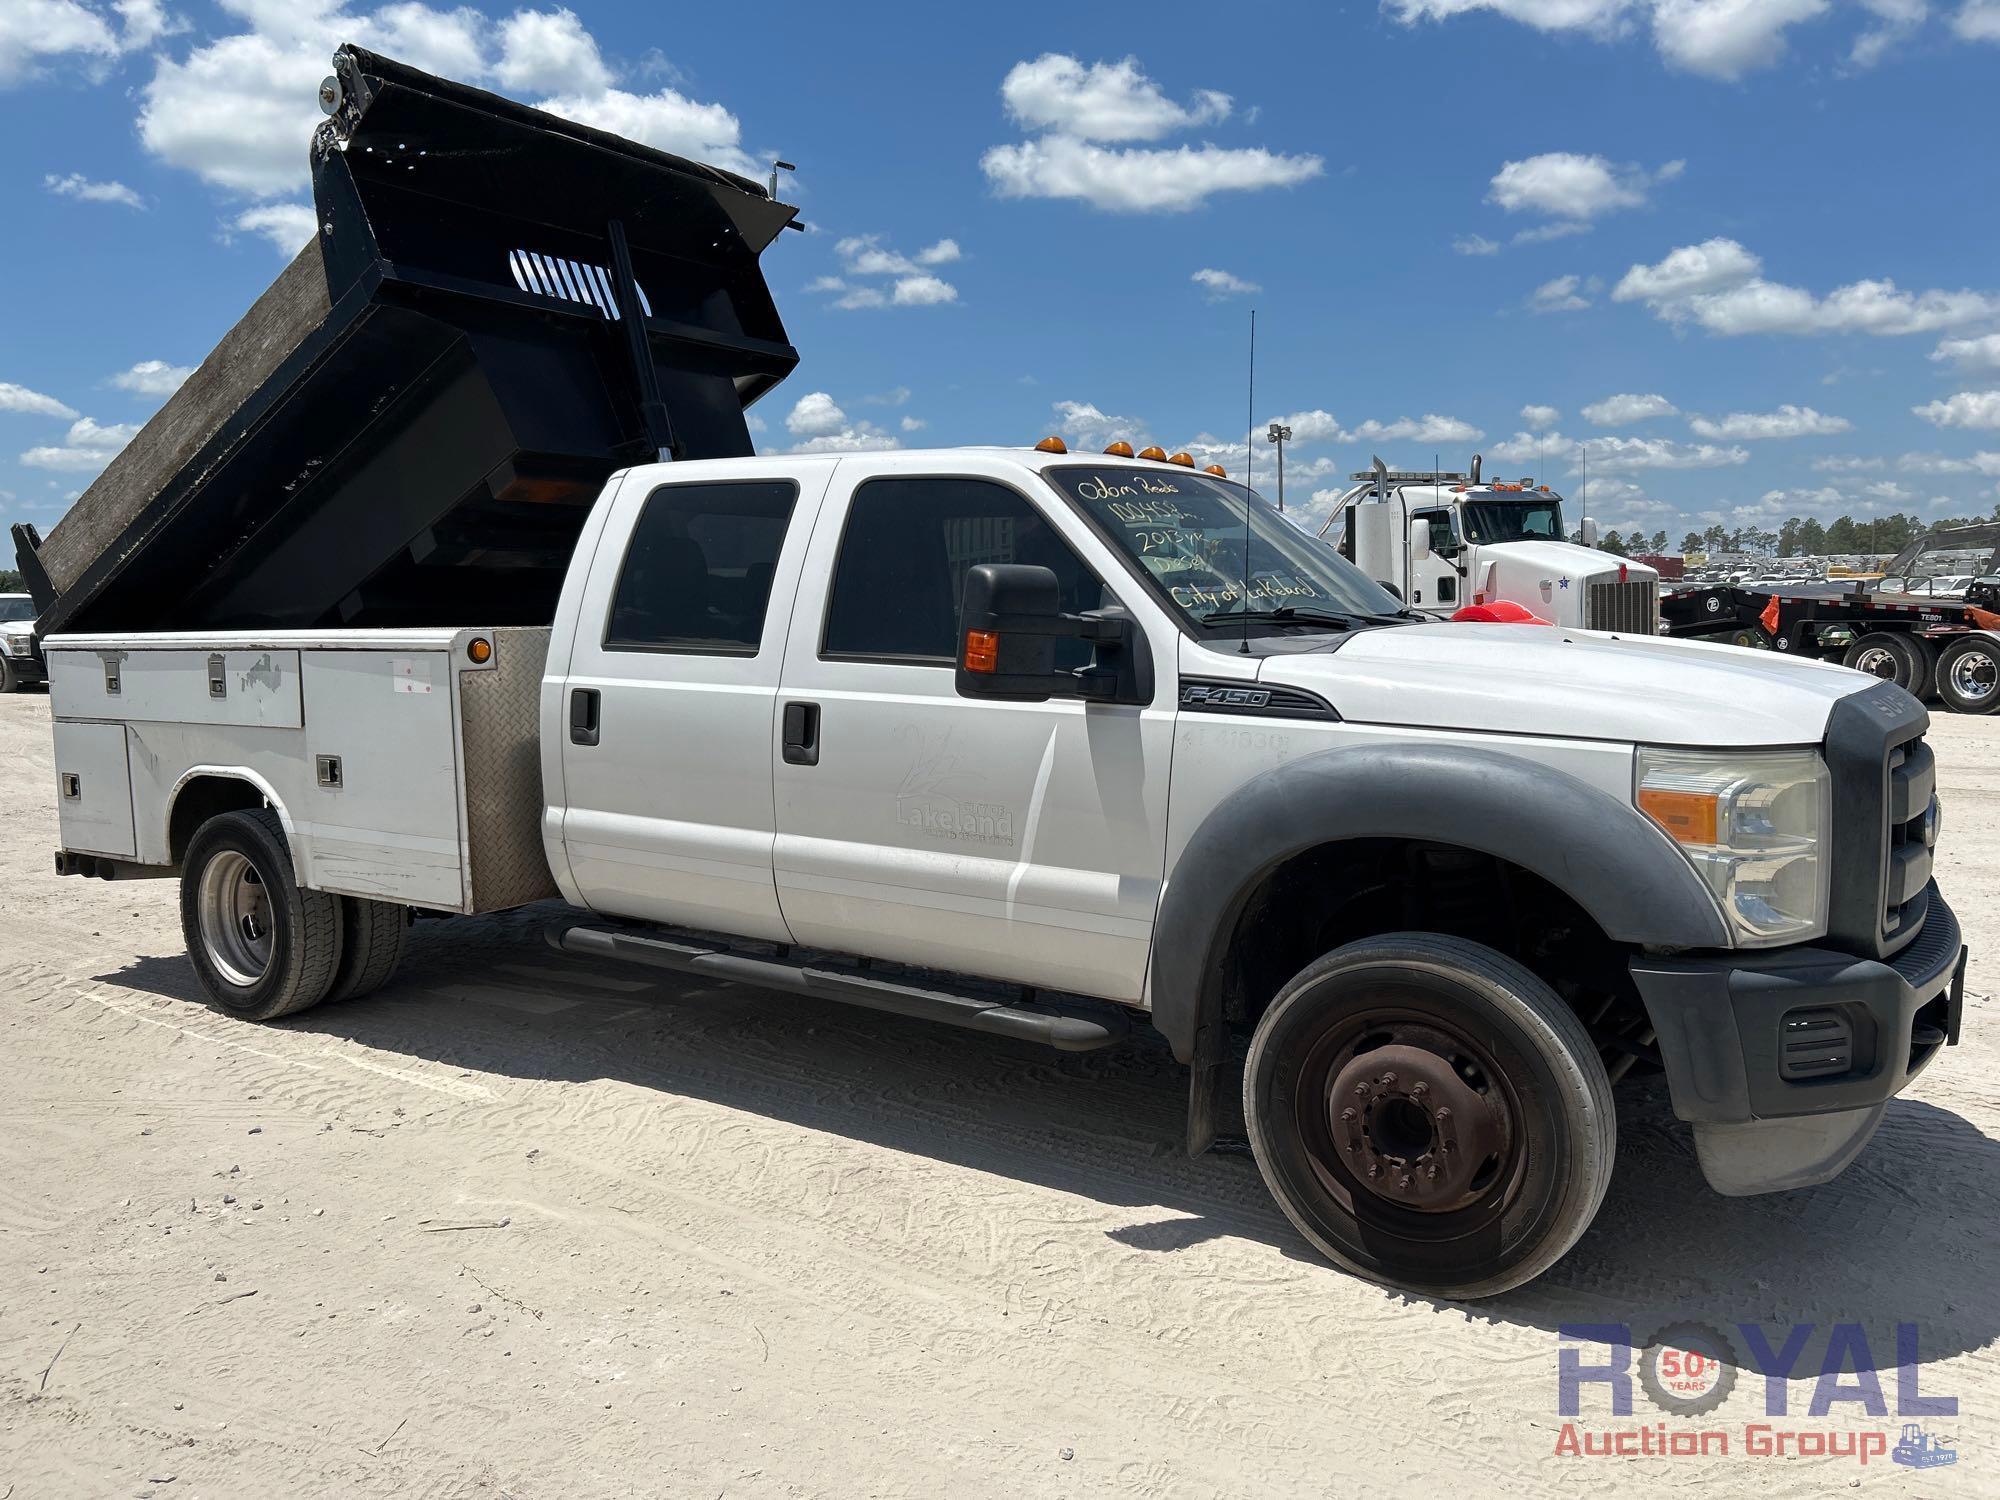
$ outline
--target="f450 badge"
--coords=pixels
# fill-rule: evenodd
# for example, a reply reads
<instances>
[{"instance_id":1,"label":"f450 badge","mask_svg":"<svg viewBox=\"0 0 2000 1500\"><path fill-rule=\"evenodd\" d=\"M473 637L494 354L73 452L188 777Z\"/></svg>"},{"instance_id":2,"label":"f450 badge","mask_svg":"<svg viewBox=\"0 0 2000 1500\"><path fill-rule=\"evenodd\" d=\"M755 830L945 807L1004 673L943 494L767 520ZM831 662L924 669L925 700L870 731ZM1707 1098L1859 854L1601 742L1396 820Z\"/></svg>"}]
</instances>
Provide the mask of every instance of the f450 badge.
<instances>
[{"instance_id":1,"label":"f450 badge","mask_svg":"<svg viewBox=\"0 0 2000 1500\"><path fill-rule=\"evenodd\" d=\"M1183 706L1198 707L1261 708L1268 706L1272 696L1270 690L1261 688L1188 684L1183 687L1180 700Z\"/></svg>"}]
</instances>

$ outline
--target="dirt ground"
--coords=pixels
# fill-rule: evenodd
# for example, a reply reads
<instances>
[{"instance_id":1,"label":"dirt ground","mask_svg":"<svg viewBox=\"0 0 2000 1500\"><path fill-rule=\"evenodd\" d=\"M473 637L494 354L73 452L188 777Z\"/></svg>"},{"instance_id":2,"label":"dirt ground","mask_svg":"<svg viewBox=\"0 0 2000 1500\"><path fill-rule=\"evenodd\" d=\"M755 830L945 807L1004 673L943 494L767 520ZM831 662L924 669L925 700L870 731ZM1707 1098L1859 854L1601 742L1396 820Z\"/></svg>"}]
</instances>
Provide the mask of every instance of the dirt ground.
<instances>
[{"instance_id":1,"label":"dirt ground","mask_svg":"<svg viewBox=\"0 0 2000 1500\"><path fill-rule=\"evenodd\" d=\"M1710 1193L1656 1083L1621 1099L1619 1169L1598 1222L1566 1260L1534 1286L1475 1307L1410 1299L1319 1263L1271 1205L1247 1157L1177 1155L1183 1077L1151 1039L1082 1058L783 996L561 961L540 942L541 913L419 924L406 970L380 995L260 1027L206 1009L183 953L173 884L58 881L46 696L0 701L0 1500L50 1496L884 1496L1621 1494L2000 1494L1992 1415L2000 1406L2000 1015L2000 720L1935 719L1946 818L1939 874L1973 949L1965 1034L1893 1108L1873 1146L1841 1180L1813 1191L1740 1201ZM1682 1318L1718 1327L1811 1325L1784 1418L1767 1414L1767 1380L1745 1362L1720 1410L1669 1418L1641 1392L1622 1418L1603 1384L1585 1385L1575 1434L1721 1432L1728 1452L1593 1458L1565 1453L1558 1376L1564 1324L1627 1325L1639 1338ZM1899 1434L1909 1393L1958 1408L1922 1419L1961 1459L1929 1469L1795 1453L1815 1435ZM1878 1370L1882 1412L1855 1398L1807 1412L1826 1350ZM1915 1324L1915 1348L1898 1387L1897 1323ZM1786 1455L1757 1452L1756 1424L1790 1435Z\"/></svg>"}]
</instances>

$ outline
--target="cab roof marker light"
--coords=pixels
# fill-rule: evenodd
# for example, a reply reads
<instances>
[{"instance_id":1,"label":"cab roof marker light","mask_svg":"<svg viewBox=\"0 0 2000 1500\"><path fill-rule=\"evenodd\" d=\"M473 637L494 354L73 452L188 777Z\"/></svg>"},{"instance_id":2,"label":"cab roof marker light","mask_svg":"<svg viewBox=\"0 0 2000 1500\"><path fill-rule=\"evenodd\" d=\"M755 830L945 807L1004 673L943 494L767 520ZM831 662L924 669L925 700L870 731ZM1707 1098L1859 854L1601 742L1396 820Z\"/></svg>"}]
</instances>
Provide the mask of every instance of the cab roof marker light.
<instances>
[{"instance_id":1,"label":"cab roof marker light","mask_svg":"<svg viewBox=\"0 0 2000 1500\"><path fill-rule=\"evenodd\" d=\"M1134 457L1134 451L1130 443L1119 440L1108 445L1104 451L1107 456L1130 458Z\"/></svg>"},{"instance_id":2,"label":"cab roof marker light","mask_svg":"<svg viewBox=\"0 0 2000 1500\"><path fill-rule=\"evenodd\" d=\"M1167 460L1167 455L1163 449L1157 446L1149 446L1138 453L1137 457L1146 460L1163 462Z\"/></svg>"},{"instance_id":3,"label":"cab roof marker light","mask_svg":"<svg viewBox=\"0 0 2000 1500\"><path fill-rule=\"evenodd\" d=\"M1196 467L1195 461L1191 454L1181 451L1170 456L1166 461L1179 466L1190 468Z\"/></svg>"},{"instance_id":4,"label":"cab roof marker light","mask_svg":"<svg viewBox=\"0 0 2000 1500\"><path fill-rule=\"evenodd\" d=\"M1053 454L1068 454L1068 449L1066 443L1060 436L1048 435L1034 445L1034 451Z\"/></svg>"},{"instance_id":5,"label":"cab roof marker light","mask_svg":"<svg viewBox=\"0 0 2000 1500\"><path fill-rule=\"evenodd\" d=\"M1227 478L1227 472L1223 465L1217 464L1212 464L1205 467L1203 472L1219 478Z\"/></svg>"}]
</instances>

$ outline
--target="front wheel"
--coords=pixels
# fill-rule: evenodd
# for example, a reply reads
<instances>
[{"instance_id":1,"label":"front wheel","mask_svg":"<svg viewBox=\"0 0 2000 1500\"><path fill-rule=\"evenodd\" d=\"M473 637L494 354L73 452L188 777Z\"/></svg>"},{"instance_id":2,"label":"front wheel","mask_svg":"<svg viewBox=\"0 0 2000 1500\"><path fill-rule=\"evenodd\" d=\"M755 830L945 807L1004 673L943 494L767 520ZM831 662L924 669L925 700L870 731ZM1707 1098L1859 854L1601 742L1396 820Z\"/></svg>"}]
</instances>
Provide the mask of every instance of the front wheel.
<instances>
[{"instance_id":1,"label":"front wheel","mask_svg":"<svg viewBox=\"0 0 2000 1500\"><path fill-rule=\"evenodd\" d=\"M1376 1281L1430 1295L1466 1299L1496 1295L1537 1277L1565 1253L1588 1227L1608 1187L1615 1150L1616 1120L1606 1071L1580 1020L1548 986L1518 963L1479 943L1435 934L1399 933L1351 943L1316 960L1282 989L1256 1028L1246 1067L1244 1108L1253 1150L1268 1187L1297 1228L1338 1266Z\"/></svg>"},{"instance_id":2,"label":"front wheel","mask_svg":"<svg viewBox=\"0 0 2000 1500\"><path fill-rule=\"evenodd\" d=\"M1938 696L1950 710L1964 714L1987 714L2000 705L2000 644L1985 637L1974 636L1962 639L1946 648L1938 659L1935 685Z\"/></svg>"}]
</instances>

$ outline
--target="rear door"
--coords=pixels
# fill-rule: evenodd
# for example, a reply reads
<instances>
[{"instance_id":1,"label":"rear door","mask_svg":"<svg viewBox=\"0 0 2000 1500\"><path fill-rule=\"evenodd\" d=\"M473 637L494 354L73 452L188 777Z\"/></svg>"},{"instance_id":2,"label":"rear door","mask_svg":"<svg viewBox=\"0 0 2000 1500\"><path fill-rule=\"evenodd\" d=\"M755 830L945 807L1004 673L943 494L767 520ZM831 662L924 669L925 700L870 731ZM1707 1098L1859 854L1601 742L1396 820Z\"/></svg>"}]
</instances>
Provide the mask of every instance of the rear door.
<instances>
[{"instance_id":1,"label":"rear door","mask_svg":"<svg viewBox=\"0 0 2000 1500\"><path fill-rule=\"evenodd\" d=\"M1166 797L1173 728L1175 636L1148 600L1133 606L1143 628L1157 629L1154 704L1016 703L959 698L953 686L957 612L965 572L976 563L1032 563L1056 572L1066 611L1118 603L1105 581L1122 576L1104 544L1036 477L966 456L961 473L926 473L911 459L848 461L834 482L817 526L787 646L777 747L777 881L786 923L799 943L1124 1000L1139 999L1163 870ZM1083 665L1089 649L1065 642L1058 664Z\"/></svg>"},{"instance_id":2,"label":"rear door","mask_svg":"<svg viewBox=\"0 0 2000 1500\"><path fill-rule=\"evenodd\" d=\"M557 732L563 734L563 846L577 896L604 912L782 942L789 940L772 879L773 797L771 766L775 704L787 624L812 523L836 461L804 459L784 465L715 463L641 471L619 489L585 586Z\"/></svg>"}]
</instances>

